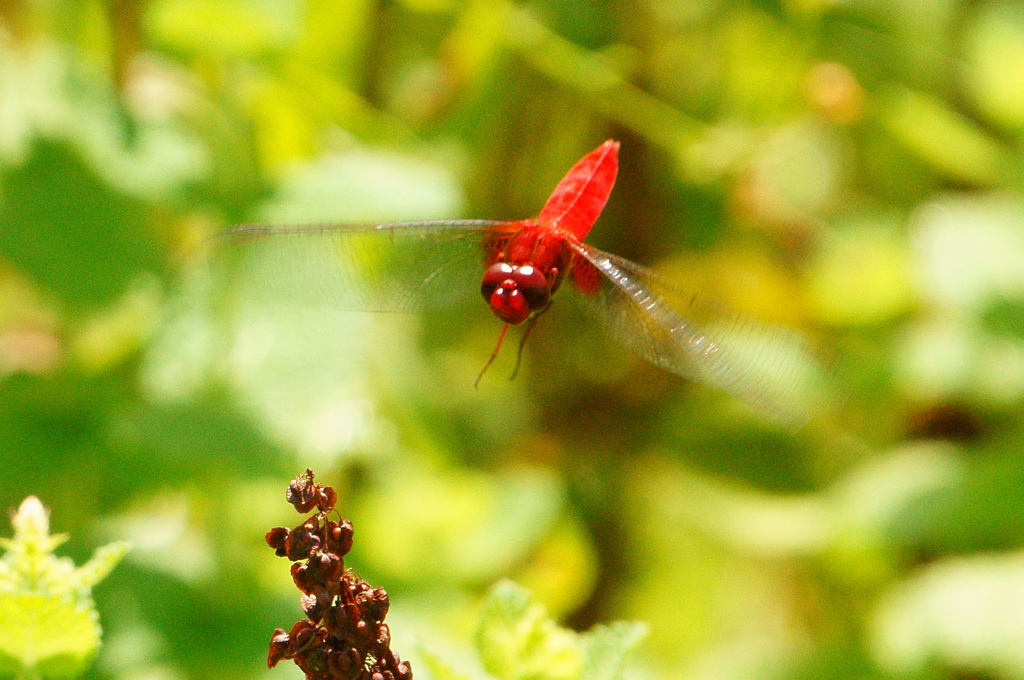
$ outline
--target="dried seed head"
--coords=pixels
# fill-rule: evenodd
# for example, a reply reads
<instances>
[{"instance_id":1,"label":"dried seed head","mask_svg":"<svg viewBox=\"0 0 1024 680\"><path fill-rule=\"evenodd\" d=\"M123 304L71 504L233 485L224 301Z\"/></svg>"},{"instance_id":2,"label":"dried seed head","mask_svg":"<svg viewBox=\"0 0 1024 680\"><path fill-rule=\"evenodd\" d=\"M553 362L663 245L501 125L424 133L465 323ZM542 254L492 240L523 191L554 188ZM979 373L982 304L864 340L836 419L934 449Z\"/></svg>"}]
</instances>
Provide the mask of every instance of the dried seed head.
<instances>
[{"instance_id":1,"label":"dried seed head","mask_svg":"<svg viewBox=\"0 0 1024 680\"><path fill-rule=\"evenodd\" d=\"M291 658L291 654L289 653L290 641L289 635L282 628L276 628L271 640L268 656L268 668L273 668L280 660Z\"/></svg>"},{"instance_id":2,"label":"dried seed head","mask_svg":"<svg viewBox=\"0 0 1024 680\"><path fill-rule=\"evenodd\" d=\"M314 483L314 473L309 468L304 473L297 476L289 485L286 495L288 502L292 504L298 512L305 513L310 511L314 507L320 499L320 486Z\"/></svg>"},{"instance_id":3,"label":"dried seed head","mask_svg":"<svg viewBox=\"0 0 1024 680\"><path fill-rule=\"evenodd\" d=\"M385 648L389 647L391 639L389 627L387 624L381 623L378 627L376 644L380 647Z\"/></svg>"},{"instance_id":4,"label":"dried seed head","mask_svg":"<svg viewBox=\"0 0 1024 680\"><path fill-rule=\"evenodd\" d=\"M315 507L318 511L292 530L280 526L267 533L266 542L277 554L292 560L291 573L296 587L303 593L300 603L306 618L297 622L289 633L277 628L271 641L267 665L274 666L282 659L293 659L309 680L411 680L411 668L390 649L391 633L384 620L389 608L389 597L382 587L375 589L353 572L345 570L344 557L352 548L353 528L349 520L331 521L325 516L335 508L337 496L333 489L315 483L313 472L308 470L291 481L287 498L299 512L307 513Z\"/></svg>"},{"instance_id":5,"label":"dried seed head","mask_svg":"<svg viewBox=\"0 0 1024 680\"><path fill-rule=\"evenodd\" d=\"M289 636L292 642L293 654L315 642L317 629L316 625L304 619L297 622L293 628Z\"/></svg>"},{"instance_id":6,"label":"dried seed head","mask_svg":"<svg viewBox=\"0 0 1024 680\"><path fill-rule=\"evenodd\" d=\"M322 600L315 595L303 594L300 598L300 604L307 618L311 621L319 621L322 617L323 611L326 607L322 602Z\"/></svg>"},{"instance_id":7,"label":"dried seed head","mask_svg":"<svg viewBox=\"0 0 1024 680\"><path fill-rule=\"evenodd\" d=\"M290 531L284 527L277 527L269 531L265 536L265 540L270 547L275 549L277 556L282 557L286 555L286 547L287 541Z\"/></svg>"},{"instance_id":8,"label":"dried seed head","mask_svg":"<svg viewBox=\"0 0 1024 680\"><path fill-rule=\"evenodd\" d=\"M350 520L342 520L342 522L327 522L325 525L325 545L327 549L336 554L343 556L347 554L351 549L353 542L353 528Z\"/></svg>"},{"instance_id":9,"label":"dried seed head","mask_svg":"<svg viewBox=\"0 0 1024 680\"><path fill-rule=\"evenodd\" d=\"M307 577L308 567L306 563L294 563L291 568L291 574L296 587L305 594L311 593L312 587Z\"/></svg>"},{"instance_id":10,"label":"dried seed head","mask_svg":"<svg viewBox=\"0 0 1024 680\"><path fill-rule=\"evenodd\" d=\"M318 536L314 533L309 525L303 524L290 532L286 541L285 549L288 559L295 561L308 558L312 552L318 548L321 542Z\"/></svg>"},{"instance_id":11,"label":"dried seed head","mask_svg":"<svg viewBox=\"0 0 1024 680\"><path fill-rule=\"evenodd\" d=\"M339 650L335 650L329 653L328 664L328 670L332 679L340 680L350 677L352 666L349 656L345 653Z\"/></svg>"},{"instance_id":12,"label":"dried seed head","mask_svg":"<svg viewBox=\"0 0 1024 680\"><path fill-rule=\"evenodd\" d=\"M319 510L323 513L327 513L334 509L337 501L337 494L332 487L327 486L325 487L320 487L320 496L317 503Z\"/></svg>"}]
</instances>

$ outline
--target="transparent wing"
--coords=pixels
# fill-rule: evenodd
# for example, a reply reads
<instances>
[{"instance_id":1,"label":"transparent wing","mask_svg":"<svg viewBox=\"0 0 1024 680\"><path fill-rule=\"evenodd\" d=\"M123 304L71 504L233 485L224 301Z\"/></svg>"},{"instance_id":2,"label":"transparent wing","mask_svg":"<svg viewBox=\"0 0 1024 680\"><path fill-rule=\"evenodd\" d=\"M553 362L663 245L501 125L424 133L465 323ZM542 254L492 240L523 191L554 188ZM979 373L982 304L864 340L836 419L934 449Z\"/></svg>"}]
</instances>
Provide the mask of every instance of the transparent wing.
<instances>
[{"instance_id":1,"label":"transparent wing","mask_svg":"<svg viewBox=\"0 0 1024 680\"><path fill-rule=\"evenodd\" d=\"M250 225L237 227L219 236L213 271L227 289L248 297L270 296L301 304L324 305L355 311L412 312L449 305L478 294L486 256L518 229L517 222L506 222L458 220L367 225L320 225L293 227Z\"/></svg>"},{"instance_id":2,"label":"transparent wing","mask_svg":"<svg viewBox=\"0 0 1024 680\"><path fill-rule=\"evenodd\" d=\"M583 270L574 277L586 303L604 323L614 337L652 363L684 376L727 391L761 412L792 425L802 425L831 401L831 378L814 359L806 339L797 331L722 312L711 305L681 291L652 271L627 260L576 242L568 244L584 260L575 266ZM597 275L586 271L590 266L597 271Z\"/></svg>"}]
</instances>

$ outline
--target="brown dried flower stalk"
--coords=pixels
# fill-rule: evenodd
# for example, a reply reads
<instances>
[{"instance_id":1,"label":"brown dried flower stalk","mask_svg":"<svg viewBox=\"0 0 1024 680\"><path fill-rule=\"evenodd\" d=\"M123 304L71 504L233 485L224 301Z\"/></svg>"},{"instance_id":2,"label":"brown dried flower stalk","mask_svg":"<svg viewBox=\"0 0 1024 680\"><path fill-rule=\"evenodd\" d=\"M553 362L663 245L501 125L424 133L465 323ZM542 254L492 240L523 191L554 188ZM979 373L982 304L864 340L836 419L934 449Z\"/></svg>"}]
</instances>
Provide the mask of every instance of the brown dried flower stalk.
<instances>
[{"instance_id":1,"label":"brown dried flower stalk","mask_svg":"<svg viewBox=\"0 0 1024 680\"><path fill-rule=\"evenodd\" d=\"M383 588L373 588L354 573L344 568L344 557L353 546L353 526L349 520L333 521L326 518L334 508L338 496L332 488L314 483L314 473L308 469L290 483L286 499L302 514L316 508L316 512L293 529L278 526L266 534L266 542L281 556L293 561L291 572L295 584L303 594L300 601L307 618L297 621L289 633L279 627L272 635L268 657L268 666L273 667L283 659L293 659L309 680L412 680L411 666L390 649L390 631L384 620L389 607L389 597Z\"/></svg>"}]
</instances>

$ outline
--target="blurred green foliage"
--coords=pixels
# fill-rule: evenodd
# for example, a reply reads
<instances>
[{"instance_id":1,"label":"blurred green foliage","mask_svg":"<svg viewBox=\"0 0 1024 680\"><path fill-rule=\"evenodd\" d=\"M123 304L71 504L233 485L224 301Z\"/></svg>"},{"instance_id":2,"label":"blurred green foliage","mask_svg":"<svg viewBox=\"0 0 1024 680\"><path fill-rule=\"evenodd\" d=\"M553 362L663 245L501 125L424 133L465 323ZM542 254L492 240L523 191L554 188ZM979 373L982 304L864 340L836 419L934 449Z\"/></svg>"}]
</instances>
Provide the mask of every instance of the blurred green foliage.
<instances>
[{"instance_id":1,"label":"blurred green foliage","mask_svg":"<svg viewBox=\"0 0 1024 680\"><path fill-rule=\"evenodd\" d=\"M11 508L32 493L49 506L77 561L116 537L137 547L96 593L106 633L93 678L261 678L270 632L295 616L294 588L261 537L288 520L283 484L308 465L342 494L339 508L357 527L351 566L391 593L394 645L424 677L445 678L447 661L468 653L487 587L504 576L520 582L573 629L621 618L648 624L633 671L651 678L1023 678L1024 407L1024 8L1012 1L640 0L506 2L502 0L2 0L0 12L0 505ZM472 386L500 327L480 300L423 315L372 315L255 300L225 310L206 262L212 235L234 223L528 217L575 159L610 136L623 141L619 183L589 242L640 262L742 313L801 329L815 339L848 401L840 414L797 432L780 429L721 394L664 373L611 342L565 291L531 337L516 381L505 380L516 358L507 348L478 389Z\"/></svg>"},{"instance_id":2,"label":"blurred green foliage","mask_svg":"<svg viewBox=\"0 0 1024 680\"><path fill-rule=\"evenodd\" d=\"M49 534L49 514L37 498L29 496L10 517L15 536L0 541L5 553L0 559L0 673L28 680L42 678L72 678L81 676L100 647L101 629L91 593L94 586L109 574L131 547L125 542L116 542L99 548L87 563L78 568L70 559L57 557L53 551L69 537Z\"/></svg>"}]
</instances>

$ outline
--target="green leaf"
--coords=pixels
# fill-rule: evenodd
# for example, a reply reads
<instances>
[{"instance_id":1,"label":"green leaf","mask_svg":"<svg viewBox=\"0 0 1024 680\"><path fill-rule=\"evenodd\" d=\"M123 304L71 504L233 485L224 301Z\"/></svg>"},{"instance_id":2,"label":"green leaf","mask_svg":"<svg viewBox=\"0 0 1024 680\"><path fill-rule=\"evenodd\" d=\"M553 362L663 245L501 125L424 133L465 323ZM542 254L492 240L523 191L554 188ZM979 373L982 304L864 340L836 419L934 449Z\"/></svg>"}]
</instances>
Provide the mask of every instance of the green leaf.
<instances>
[{"instance_id":1,"label":"green leaf","mask_svg":"<svg viewBox=\"0 0 1024 680\"><path fill-rule=\"evenodd\" d=\"M91 597L91 588L109 573L128 550L128 544L116 543L98 549L92 559L81 568L76 568L69 559L56 557L51 551L67 538L61 535L50 535L47 511L36 497L27 497L12 518L15 534L14 538L0 543L7 551L0 561L0 674L15 674L26 677L66 678L81 675L99 648L101 632L97 613Z\"/></svg>"},{"instance_id":2,"label":"green leaf","mask_svg":"<svg viewBox=\"0 0 1024 680\"><path fill-rule=\"evenodd\" d=\"M542 606L533 602L529 593L513 583L506 581L499 584L493 589L485 606L477 637L477 647L486 670L502 680L559 679L569 680L581 677L584 660L582 646L574 633L558 627L547 615Z\"/></svg>"},{"instance_id":3,"label":"green leaf","mask_svg":"<svg viewBox=\"0 0 1024 680\"><path fill-rule=\"evenodd\" d=\"M1018 553L946 559L918 572L883 595L872 622L871 642L878 664L894 675L907 676L916 674L937 665L963 672L977 671L997 677L1021 677L1024 672L1024 630L1020 624L1020 613L1024 607L1024 556Z\"/></svg>"},{"instance_id":4,"label":"green leaf","mask_svg":"<svg viewBox=\"0 0 1024 680\"><path fill-rule=\"evenodd\" d=\"M353 520L364 532L354 551L357 559L389 579L415 583L443 571L449 583L487 583L525 560L556 522L563 503L563 492L557 480L544 471L524 469L500 476L450 471L443 478L437 471L408 465L391 473Z\"/></svg>"},{"instance_id":5,"label":"green leaf","mask_svg":"<svg viewBox=\"0 0 1024 680\"><path fill-rule=\"evenodd\" d=\"M967 66L964 70L968 87L981 111L991 120L1013 130L1020 130L1024 125L1024 9L1018 3L998 2L981 6L966 34L966 56Z\"/></svg>"},{"instance_id":6,"label":"green leaf","mask_svg":"<svg viewBox=\"0 0 1024 680\"><path fill-rule=\"evenodd\" d=\"M820 319L835 325L871 325L891 320L906 312L913 302L914 286L911 257L896 219L886 215L862 215L825 233L807 270L807 287L813 309Z\"/></svg>"},{"instance_id":7,"label":"green leaf","mask_svg":"<svg viewBox=\"0 0 1024 680\"><path fill-rule=\"evenodd\" d=\"M488 597L477 633L476 645L483 664L488 672L501 680L615 680L621 677L627 654L638 644L646 629L640 624L619 622L610 626L600 626L585 634L578 634L559 626L549 618L543 607L535 602L527 591L512 582L504 581L495 586Z\"/></svg>"},{"instance_id":8,"label":"green leaf","mask_svg":"<svg viewBox=\"0 0 1024 680\"><path fill-rule=\"evenodd\" d=\"M288 46L298 38L301 16L298 2L242 2L238 0L162 0L148 5L144 23L156 40L173 49L186 53L201 53L228 56L252 55Z\"/></svg>"},{"instance_id":9,"label":"green leaf","mask_svg":"<svg viewBox=\"0 0 1024 680\"><path fill-rule=\"evenodd\" d=\"M26 163L6 177L3 212L0 216L0 251L41 284L60 296L63 302L75 308L95 308L116 299L141 270L159 269L160 250L146 227L142 205L131 197L114 190L67 145L40 141Z\"/></svg>"},{"instance_id":10,"label":"green leaf","mask_svg":"<svg viewBox=\"0 0 1024 680\"><path fill-rule=\"evenodd\" d=\"M77 605L67 596L22 593L0 595L0 673L17 673L25 669L35 669L42 677L53 678L74 677L84 672L100 644L100 628L95 610Z\"/></svg>"},{"instance_id":11,"label":"green leaf","mask_svg":"<svg viewBox=\"0 0 1024 680\"><path fill-rule=\"evenodd\" d=\"M924 162L946 177L980 186L1001 185L1012 164L1006 147L978 126L936 97L922 92L906 90L891 96L882 110L882 121L892 135Z\"/></svg>"},{"instance_id":12,"label":"green leaf","mask_svg":"<svg viewBox=\"0 0 1024 680\"><path fill-rule=\"evenodd\" d=\"M623 676L628 654L640 643L647 633L646 625L634 622L615 622L606 626L597 626L582 637L585 659L582 677L588 680L615 680Z\"/></svg>"},{"instance_id":13,"label":"green leaf","mask_svg":"<svg viewBox=\"0 0 1024 680\"><path fill-rule=\"evenodd\" d=\"M326 155L294 169L285 175L277 195L258 212L260 221L293 224L329 222L367 222L449 218L460 213L463 199L461 191L452 174L443 165L380 150L353 149L343 153Z\"/></svg>"},{"instance_id":14,"label":"green leaf","mask_svg":"<svg viewBox=\"0 0 1024 680\"><path fill-rule=\"evenodd\" d=\"M1011 338L1024 339L1024 299L1003 299L995 299L983 312L982 321L986 329L993 333Z\"/></svg>"},{"instance_id":15,"label":"green leaf","mask_svg":"<svg viewBox=\"0 0 1024 680\"><path fill-rule=\"evenodd\" d=\"M420 659L432 678L436 680L478 680L486 676L480 672L475 675L465 672L456 666L427 646L423 646L418 650Z\"/></svg>"}]
</instances>

